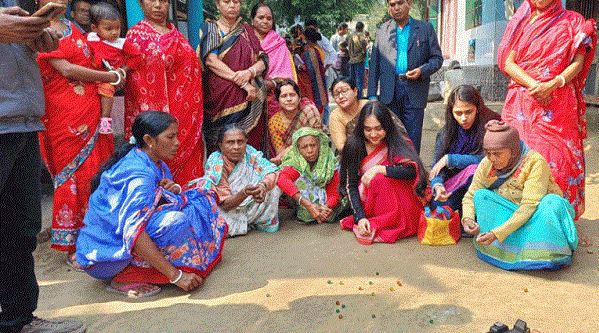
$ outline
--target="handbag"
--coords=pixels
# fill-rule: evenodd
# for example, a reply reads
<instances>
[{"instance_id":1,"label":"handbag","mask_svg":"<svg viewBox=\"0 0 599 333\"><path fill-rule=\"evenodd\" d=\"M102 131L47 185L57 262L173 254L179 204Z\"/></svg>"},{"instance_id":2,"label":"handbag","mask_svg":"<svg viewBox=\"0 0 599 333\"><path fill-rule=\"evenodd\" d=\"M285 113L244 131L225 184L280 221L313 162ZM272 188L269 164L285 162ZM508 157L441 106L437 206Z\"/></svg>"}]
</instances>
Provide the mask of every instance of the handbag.
<instances>
[{"instance_id":1,"label":"handbag","mask_svg":"<svg viewBox=\"0 0 599 333\"><path fill-rule=\"evenodd\" d=\"M460 224L460 218L459 213L455 212L448 206L441 206L436 209L431 211L429 207L425 207L425 209L421 215L418 228L418 239L420 244L433 246L454 245L459 241L461 233Z\"/></svg>"}]
</instances>

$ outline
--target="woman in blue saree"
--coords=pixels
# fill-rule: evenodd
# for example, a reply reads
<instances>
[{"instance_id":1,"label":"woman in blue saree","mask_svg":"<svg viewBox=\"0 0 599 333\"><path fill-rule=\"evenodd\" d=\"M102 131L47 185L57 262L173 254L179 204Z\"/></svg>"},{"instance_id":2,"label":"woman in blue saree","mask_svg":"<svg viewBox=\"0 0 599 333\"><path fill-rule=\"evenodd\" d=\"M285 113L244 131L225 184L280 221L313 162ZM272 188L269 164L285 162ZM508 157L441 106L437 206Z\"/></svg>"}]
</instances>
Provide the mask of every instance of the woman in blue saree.
<instances>
[{"instance_id":1,"label":"woman in blue saree","mask_svg":"<svg viewBox=\"0 0 599 333\"><path fill-rule=\"evenodd\" d=\"M223 218L218 212L215 199L210 192L197 189L182 191L181 186L173 182L171 174L163 160L174 157L180 144L177 138L178 126L175 118L165 112L149 111L137 116L132 126L133 137L129 143L122 146L101 169L92 182L92 194L77 245L77 262L93 277L112 281L106 290L134 297L140 297L152 295L160 291L159 284L174 284L187 291L198 287L216 264L220 261L223 244L228 228Z\"/></svg>"}]
</instances>

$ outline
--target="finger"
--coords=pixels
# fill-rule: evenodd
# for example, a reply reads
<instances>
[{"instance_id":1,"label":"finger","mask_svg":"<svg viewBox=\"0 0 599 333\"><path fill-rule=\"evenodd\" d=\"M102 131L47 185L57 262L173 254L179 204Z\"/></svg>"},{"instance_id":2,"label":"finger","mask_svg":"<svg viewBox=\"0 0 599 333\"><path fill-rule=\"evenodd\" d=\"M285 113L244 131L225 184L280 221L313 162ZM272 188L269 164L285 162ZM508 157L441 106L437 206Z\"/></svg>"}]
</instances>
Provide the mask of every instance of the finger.
<instances>
[{"instance_id":1,"label":"finger","mask_svg":"<svg viewBox=\"0 0 599 333\"><path fill-rule=\"evenodd\" d=\"M11 15L28 16L29 14L30 13L21 8L17 6L14 6L12 7L5 8L1 11L0 12L4 14Z\"/></svg>"}]
</instances>

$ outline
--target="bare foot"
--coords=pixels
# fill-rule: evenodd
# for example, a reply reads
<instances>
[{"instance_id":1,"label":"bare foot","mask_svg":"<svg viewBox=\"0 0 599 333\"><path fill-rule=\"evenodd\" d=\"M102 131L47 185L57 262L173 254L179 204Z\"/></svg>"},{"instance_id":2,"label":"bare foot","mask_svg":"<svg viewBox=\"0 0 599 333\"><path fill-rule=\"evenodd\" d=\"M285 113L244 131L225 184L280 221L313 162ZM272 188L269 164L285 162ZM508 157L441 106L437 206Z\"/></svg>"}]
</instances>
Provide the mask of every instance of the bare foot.
<instances>
[{"instance_id":1,"label":"bare foot","mask_svg":"<svg viewBox=\"0 0 599 333\"><path fill-rule=\"evenodd\" d=\"M137 298L151 296L161 292L161 287L147 283L135 283L119 282L111 281L111 285L106 288L107 291L120 294L132 298Z\"/></svg>"}]
</instances>

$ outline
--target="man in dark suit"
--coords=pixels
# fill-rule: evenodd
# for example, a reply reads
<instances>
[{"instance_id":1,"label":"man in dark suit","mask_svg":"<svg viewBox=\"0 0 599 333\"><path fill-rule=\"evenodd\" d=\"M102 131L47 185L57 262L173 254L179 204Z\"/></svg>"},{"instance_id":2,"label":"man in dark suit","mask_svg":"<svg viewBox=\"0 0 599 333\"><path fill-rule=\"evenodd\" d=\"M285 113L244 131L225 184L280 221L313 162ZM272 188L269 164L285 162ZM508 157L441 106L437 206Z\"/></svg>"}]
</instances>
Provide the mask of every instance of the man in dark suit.
<instances>
[{"instance_id":1,"label":"man in dark suit","mask_svg":"<svg viewBox=\"0 0 599 333\"><path fill-rule=\"evenodd\" d=\"M379 100L387 105L403 122L410 138L419 153L424 112L427 102L430 80L430 76L440 68L443 62L443 58L433 26L429 23L413 19L408 15L413 0L387 0L388 10L391 19L381 25L377 32L369 64L368 99L376 99L380 81L380 89Z\"/></svg>"}]
</instances>

